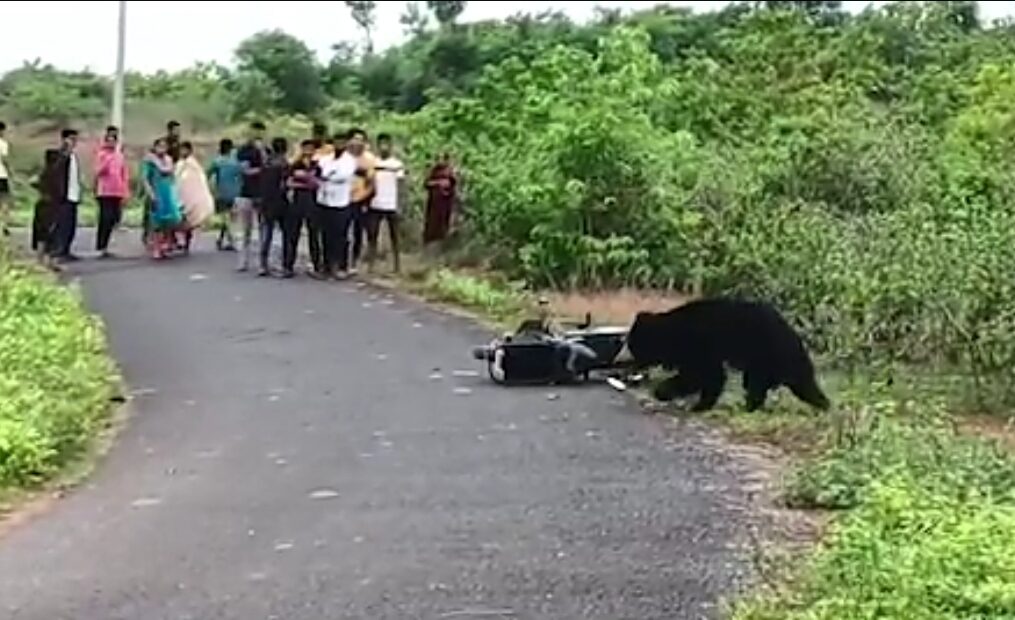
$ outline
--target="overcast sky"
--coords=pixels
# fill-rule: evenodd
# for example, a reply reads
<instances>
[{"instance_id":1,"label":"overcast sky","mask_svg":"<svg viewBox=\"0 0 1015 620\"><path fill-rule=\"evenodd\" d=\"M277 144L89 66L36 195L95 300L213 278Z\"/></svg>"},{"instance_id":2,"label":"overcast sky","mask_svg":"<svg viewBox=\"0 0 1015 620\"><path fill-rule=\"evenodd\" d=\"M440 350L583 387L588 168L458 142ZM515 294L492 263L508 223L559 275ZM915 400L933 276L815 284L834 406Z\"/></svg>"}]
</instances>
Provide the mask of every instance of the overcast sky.
<instances>
[{"instance_id":1,"label":"overcast sky","mask_svg":"<svg viewBox=\"0 0 1015 620\"><path fill-rule=\"evenodd\" d=\"M231 64L233 51L241 40L261 30L279 28L299 37L314 49L322 60L328 60L332 44L344 40L359 41L360 34L341 1L250 1L179 1L165 2L128 2L127 68L146 72L185 68L200 60ZM0 33L0 72L18 67L23 61L37 58L65 69L90 69L104 73L112 72L115 62L116 0L75 1L31 1L9 0L2 1ZM520 12L562 11L578 21L593 15L596 6L636 9L662 4L689 6L699 11L715 10L728 3L719 1L662 2L582 2L489 1L469 3L462 21L502 18ZM403 39L399 17L407 3L395 1L378 2L376 44L380 49ZM981 16L986 19L1015 14L1015 2L980 2ZM852 10L860 10L871 2L844 2Z\"/></svg>"}]
</instances>

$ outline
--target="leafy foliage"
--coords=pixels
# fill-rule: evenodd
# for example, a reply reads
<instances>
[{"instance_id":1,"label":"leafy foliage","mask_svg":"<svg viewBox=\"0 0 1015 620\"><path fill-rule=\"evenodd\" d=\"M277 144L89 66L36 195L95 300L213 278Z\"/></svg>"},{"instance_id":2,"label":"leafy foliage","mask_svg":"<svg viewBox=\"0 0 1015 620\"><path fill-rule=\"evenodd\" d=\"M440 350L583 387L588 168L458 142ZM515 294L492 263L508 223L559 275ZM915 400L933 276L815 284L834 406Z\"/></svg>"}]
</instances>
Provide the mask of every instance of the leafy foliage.
<instances>
[{"instance_id":1,"label":"leafy foliage","mask_svg":"<svg viewBox=\"0 0 1015 620\"><path fill-rule=\"evenodd\" d=\"M264 80L274 86L274 91L278 93L277 104L281 110L293 113L309 113L320 109L324 102L319 70L313 53L302 41L281 31L276 30L259 33L241 43L236 52L239 71L260 74L259 80Z\"/></svg>"},{"instance_id":2,"label":"leafy foliage","mask_svg":"<svg viewBox=\"0 0 1015 620\"><path fill-rule=\"evenodd\" d=\"M0 257L0 395L0 488L37 484L54 475L60 467L80 456L108 419L110 401L116 387L115 370L107 355L103 330L97 321L85 314L79 301L72 292L40 276L8 263Z\"/></svg>"}]
</instances>

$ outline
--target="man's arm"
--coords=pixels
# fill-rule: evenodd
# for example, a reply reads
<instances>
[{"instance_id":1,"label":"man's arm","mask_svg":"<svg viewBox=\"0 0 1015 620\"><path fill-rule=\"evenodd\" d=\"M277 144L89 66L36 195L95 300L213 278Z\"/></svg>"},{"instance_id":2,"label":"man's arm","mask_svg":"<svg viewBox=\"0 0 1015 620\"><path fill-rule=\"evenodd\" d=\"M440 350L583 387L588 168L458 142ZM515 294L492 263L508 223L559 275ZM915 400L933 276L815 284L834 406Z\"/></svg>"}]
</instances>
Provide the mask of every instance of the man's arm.
<instances>
[{"instance_id":1,"label":"man's arm","mask_svg":"<svg viewBox=\"0 0 1015 620\"><path fill-rule=\"evenodd\" d=\"M241 173L245 176L251 176L259 174L262 171L260 166L254 166L254 160L255 156L254 153L245 152L240 154L239 158L241 166Z\"/></svg>"}]
</instances>

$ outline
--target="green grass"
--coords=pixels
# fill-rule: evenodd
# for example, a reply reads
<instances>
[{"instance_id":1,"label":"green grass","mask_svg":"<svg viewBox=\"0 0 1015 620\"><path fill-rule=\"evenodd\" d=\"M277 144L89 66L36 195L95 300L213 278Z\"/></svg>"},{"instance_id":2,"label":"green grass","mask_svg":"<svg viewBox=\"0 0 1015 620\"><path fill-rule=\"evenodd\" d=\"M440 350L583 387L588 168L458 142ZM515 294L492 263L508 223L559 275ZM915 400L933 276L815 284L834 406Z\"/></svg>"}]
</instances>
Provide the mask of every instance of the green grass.
<instances>
[{"instance_id":1,"label":"green grass","mask_svg":"<svg viewBox=\"0 0 1015 620\"><path fill-rule=\"evenodd\" d=\"M78 465L94 448L96 438L109 427L113 402L118 395L119 383L116 367L108 355L103 325L86 312L77 293L49 276L0 256L0 395L0 501L16 490L36 488Z\"/></svg>"}]
</instances>

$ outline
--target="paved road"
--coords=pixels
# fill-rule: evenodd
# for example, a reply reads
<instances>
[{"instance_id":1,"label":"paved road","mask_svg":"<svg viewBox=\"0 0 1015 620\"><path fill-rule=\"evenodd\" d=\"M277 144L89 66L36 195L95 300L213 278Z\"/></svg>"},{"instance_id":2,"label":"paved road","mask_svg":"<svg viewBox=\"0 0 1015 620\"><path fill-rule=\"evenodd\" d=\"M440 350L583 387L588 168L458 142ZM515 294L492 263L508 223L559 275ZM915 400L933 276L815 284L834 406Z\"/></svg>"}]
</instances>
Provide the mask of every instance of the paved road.
<instances>
[{"instance_id":1,"label":"paved road","mask_svg":"<svg viewBox=\"0 0 1015 620\"><path fill-rule=\"evenodd\" d=\"M660 420L642 415L615 393L600 387L557 390L493 388L483 377L456 376L454 370L475 368L468 349L489 335L466 322L355 285L257 279L231 272L232 258L206 253L160 266L143 259L78 265L89 303L107 320L112 343L136 396L134 419L90 483L0 542L0 616L14 620L278 620L494 618L636 620L715 617L717 601L739 583L744 564L733 547L743 525L739 467L692 428L675 433Z\"/></svg>"}]
</instances>

